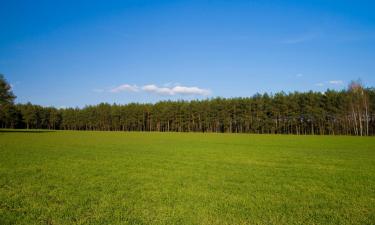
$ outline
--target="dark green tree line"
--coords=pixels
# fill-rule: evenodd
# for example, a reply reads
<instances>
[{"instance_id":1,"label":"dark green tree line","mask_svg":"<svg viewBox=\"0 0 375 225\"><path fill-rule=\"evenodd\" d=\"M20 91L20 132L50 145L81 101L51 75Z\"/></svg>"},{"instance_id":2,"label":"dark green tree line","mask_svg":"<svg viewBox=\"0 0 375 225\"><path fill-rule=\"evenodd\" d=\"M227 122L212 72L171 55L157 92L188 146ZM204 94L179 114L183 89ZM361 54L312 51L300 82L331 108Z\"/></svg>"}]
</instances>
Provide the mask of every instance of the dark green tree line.
<instances>
[{"instance_id":1,"label":"dark green tree line","mask_svg":"<svg viewBox=\"0 0 375 225\"><path fill-rule=\"evenodd\" d=\"M257 94L251 97L243 98L216 98L203 100L183 101L163 101L152 104L144 104L134 103L122 105L102 103L98 105L81 108L75 108L57 109L53 107L43 107L29 103L13 105L14 96L10 87L2 77L0 81L1 100L0 105L0 123L2 128L50 129L71 130L137 131L182 132L217 132L240 133L279 134L298 134L303 135L307 134L322 135L375 135L375 88L365 88L358 82L352 82L346 90L339 91L329 90L323 93L317 92L301 92L286 93L282 92L274 94Z\"/></svg>"}]
</instances>

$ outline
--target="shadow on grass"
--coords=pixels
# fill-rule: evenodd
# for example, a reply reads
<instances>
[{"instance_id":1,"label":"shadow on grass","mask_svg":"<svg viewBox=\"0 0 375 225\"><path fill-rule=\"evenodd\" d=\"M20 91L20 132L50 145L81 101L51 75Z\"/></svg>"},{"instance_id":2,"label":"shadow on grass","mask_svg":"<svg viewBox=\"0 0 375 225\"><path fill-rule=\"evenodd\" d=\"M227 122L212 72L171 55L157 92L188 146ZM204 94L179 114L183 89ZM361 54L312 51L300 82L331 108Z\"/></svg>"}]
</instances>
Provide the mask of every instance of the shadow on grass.
<instances>
[{"instance_id":1,"label":"shadow on grass","mask_svg":"<svg viewBox=\"0 0 375 225\"><path fill-rule=\"evenodd\" d=\"M0 129L0 133L43 133L56 132L53 130L29 130L19 129L21 130L14 129L10 130L6 129Z\"/></svg>"}]
</instances>

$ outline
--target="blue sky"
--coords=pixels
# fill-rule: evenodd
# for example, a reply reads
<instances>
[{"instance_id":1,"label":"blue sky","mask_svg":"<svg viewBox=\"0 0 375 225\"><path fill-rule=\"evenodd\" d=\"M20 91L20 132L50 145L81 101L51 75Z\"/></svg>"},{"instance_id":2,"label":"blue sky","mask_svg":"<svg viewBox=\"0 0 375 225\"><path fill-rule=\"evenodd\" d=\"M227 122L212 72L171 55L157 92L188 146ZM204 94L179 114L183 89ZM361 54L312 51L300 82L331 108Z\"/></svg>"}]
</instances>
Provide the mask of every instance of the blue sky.
<instances>
[{"instance_id":1,"label":"blue sky","mask_svg":"<svg viewBox=\"0 0 375 225\"><path fill-rule=\"evenodd\" d=\"M15 1L2 1L0 9L0 71L12 85L18 102L28 102L49 106L80 106L105 102L113 103L148 102L170 99L200 99L218 96L227 97L250 96L258 92L299 91L335 89L344 89L350 80L361 78L366 86L375 86L375 4L370 1L335 1L331 0L307 1L284 0L280 1L147 1L140 0L122 1Z\"/></svg>"}]
</instances>

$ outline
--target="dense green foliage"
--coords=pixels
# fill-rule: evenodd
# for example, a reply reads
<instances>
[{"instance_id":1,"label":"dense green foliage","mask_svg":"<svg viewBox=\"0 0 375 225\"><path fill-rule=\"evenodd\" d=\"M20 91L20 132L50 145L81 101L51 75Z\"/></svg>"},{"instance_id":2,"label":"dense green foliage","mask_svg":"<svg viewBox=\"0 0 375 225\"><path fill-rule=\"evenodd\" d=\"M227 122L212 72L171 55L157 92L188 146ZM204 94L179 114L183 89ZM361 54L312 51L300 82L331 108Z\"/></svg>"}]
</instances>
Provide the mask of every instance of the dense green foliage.
<instances>
[{"instance_id":1,"label":"dense green foliage","mask_svg":"<svg viewBox=\"0 0 375 225\"><path fill-rule=\"evenodd\" d=\"M95 106L87 106L83 108L76 108L58 109L51 107L45 107L29 104L8 105L1 106L0 123L0 128L18 128L84 130L147 131L206 132L292 134L328 134L351 135L375 135L375 89L365 88L357 82L352 82L347 90L339 91L328 90L324 93L312 92L301 93L297 92L287 94L282 92L273 95L265 94L260 94L247 98L216 98L198 101L165 101L152 104L140 104L134 103L125 105L107 104L103 103Z\"/></svg>"},{"instance_id":2,"label":"dense green foliage","mask_svg":"<svg viewBox=\"0 0 375 225\"><path fill-rule=\"evenodd\" d=\"M8 104L12 104L15 97L11 90L11 87L5 79L3 75L1 73L0 75L0 105Z\"/></svg>"},{"instance_id":3,"label":"dense green foliage","mask_svg":"<svg viewBox=\"0 0 375 225\"><path fill-rule=\"evenodd\" d=\"M169 101L152 104L136 104L120 105L100 104L96 106L88 106L81 109L77 108L58 109L51 107L45 107L29 104L19 104L14 107L12 120L2 123L3 127L84 130L148 131L211 132L258 133L297 134L322 134L375 135L375 90L365 90L369 97L369 107L367 116L364 109L354 107L355 111L353 114L349 92L328 91L323 94L315 92L267 95L256 95L250 98L238 98L228 99L218 98L200 101Z\"/></svg>"},{"instance_id":4,"label":"dense green foliage","mask_svg":"<svg viewBox=\"0 0 375 225\"><path fill-rule=\"evenodd\" d=\"M375 224L375 138L366 137L326 136L303 136L228 134L101 132L57 131L50 132L15 130L8 132L3 130L0 134L0 224L198 224L362 224Z\"/></svg>"},{"instance_id":5,"label":"dense green foliage","mask_svg":"<svg viewBox=\"0 0 375 225\"><path fill-rule=\"evenodd\" d=\"M0 125L1 123L3 128L6 123L9 127L14 127L18 124L15 123L18 121L17 115L17 111L13 103L15 96L11 90L11 86L7 82L2 74L0 74Z\"/></svg>"}]
</instances>

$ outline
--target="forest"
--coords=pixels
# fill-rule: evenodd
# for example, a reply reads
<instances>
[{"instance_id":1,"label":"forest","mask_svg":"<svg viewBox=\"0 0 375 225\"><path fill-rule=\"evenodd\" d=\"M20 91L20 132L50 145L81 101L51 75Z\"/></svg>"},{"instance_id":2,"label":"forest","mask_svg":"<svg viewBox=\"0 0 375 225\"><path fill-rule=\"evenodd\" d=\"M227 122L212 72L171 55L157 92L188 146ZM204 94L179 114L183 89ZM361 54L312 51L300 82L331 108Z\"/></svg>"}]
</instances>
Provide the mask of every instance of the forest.
<instances>
[{"instance_id":1,"label":"forest","mask_svg":"<svg viewBox=\"0 0 375 225\"><path fill-rule=\"evenodd\" d=\"M58 109L54 107L45 107L29 103L25 104L14 104L15 96L4 77L0 75L0 128L42 129L69 130L133 131L189 132L255 133L259 134L336 135L346 135L369 136L375 135L375 89L364 87L360 81L354 81L349 84L347 89L339 91L327 89L324 93L311 91L307 92L295 92L287 93L281 92L273 94L256 94L250 97L226 98L217 97L204 100L180 101L162 101L155 103L132 103L123 105L103 103L96 105L89 105L82 108L66 108Z\"/></svg>"}]
</instances>

